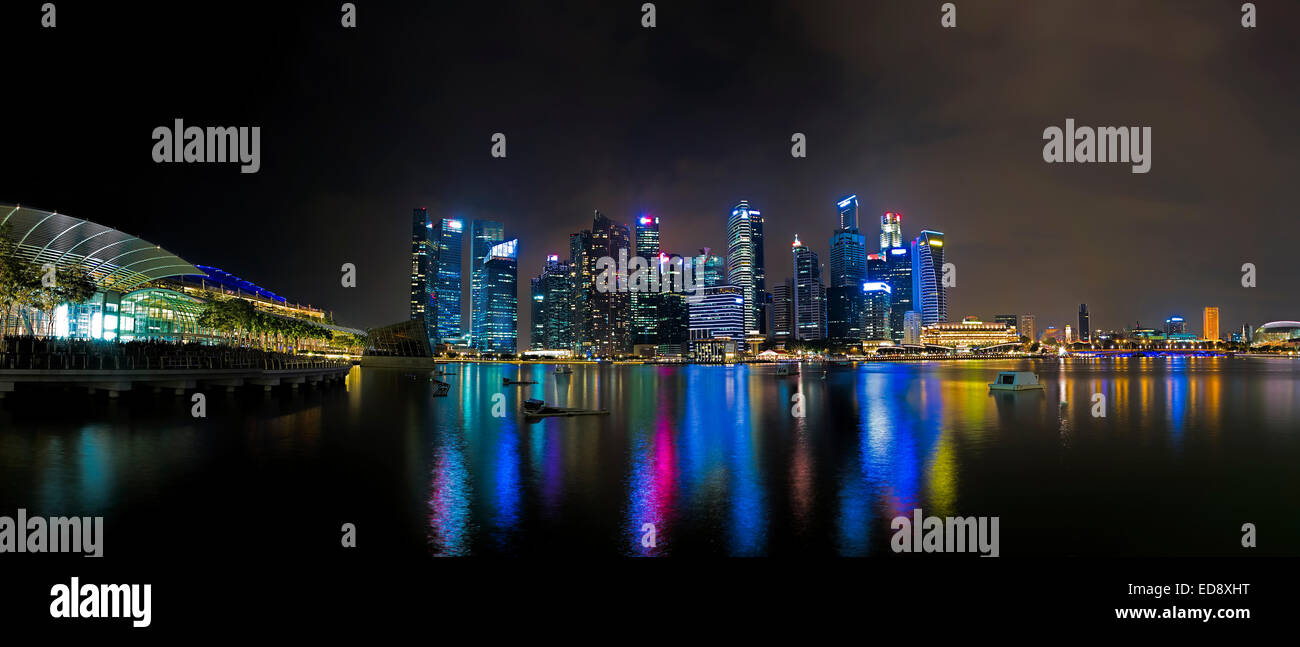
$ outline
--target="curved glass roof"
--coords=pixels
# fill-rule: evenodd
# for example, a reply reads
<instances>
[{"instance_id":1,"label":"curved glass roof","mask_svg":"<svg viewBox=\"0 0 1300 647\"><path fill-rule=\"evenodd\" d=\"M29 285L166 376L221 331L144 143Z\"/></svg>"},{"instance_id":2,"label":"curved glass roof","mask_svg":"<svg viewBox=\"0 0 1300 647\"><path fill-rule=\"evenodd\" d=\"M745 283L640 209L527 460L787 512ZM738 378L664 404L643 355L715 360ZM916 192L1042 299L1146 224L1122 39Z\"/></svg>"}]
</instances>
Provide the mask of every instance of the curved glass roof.
<instances>
[{"instance_id":1,"label":"curved glass roof","mask_svg":"<svg viewBox=\"0 0 1300 647\"><path fill-rule=\"evenodd\" d=\"M152 243L108 227L70 216L13 205L0 205L0 228L5 230L16 245L20 256L36 264L54 263L57 268L83 264L101 289L127 292L148 281L171 276L205 273L192 264Z\"/></svg>"}]
</instances>

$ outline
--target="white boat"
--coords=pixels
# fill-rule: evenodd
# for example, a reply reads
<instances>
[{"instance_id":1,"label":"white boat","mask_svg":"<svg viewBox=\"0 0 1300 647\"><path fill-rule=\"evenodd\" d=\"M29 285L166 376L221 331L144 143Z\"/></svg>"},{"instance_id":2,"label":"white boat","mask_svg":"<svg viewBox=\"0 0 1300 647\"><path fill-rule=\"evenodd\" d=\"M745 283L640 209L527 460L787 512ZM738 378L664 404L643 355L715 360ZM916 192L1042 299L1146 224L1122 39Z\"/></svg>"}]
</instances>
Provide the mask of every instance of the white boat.
<instances>
[{"instance_id":1,"label":"white boat","mask_svg":"<svg viewBox=\"0 0 1300 647\"><path fill-rule=\"evenodd\" d=\"M1037 375L1031 372L1021 371L999 372L994 383L988 385L990 390L1017 391L1039 389L1045 389L1039 381Z\"/></svg>"}]
</instances>

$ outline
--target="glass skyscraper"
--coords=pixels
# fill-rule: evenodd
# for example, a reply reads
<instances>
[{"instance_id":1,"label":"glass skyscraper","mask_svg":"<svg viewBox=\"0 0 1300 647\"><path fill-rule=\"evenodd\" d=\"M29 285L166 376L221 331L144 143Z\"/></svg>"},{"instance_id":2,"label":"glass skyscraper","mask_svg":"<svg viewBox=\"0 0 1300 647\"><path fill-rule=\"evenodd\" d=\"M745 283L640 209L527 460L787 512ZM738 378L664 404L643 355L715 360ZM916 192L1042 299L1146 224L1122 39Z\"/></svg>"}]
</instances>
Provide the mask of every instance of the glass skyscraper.
<instances>
[{"instance_id":1,"label":"glass skyscraper","mask_svg":"<svg viewBox=\"0 0 1300 647\"><path fill-rule=\"evenodd\" d=\"M869 281L863 283L861 290L863 301L863 339L874 340L890 340L894 336L891 326L892 315L891 288L888 283L881 281Z\"/></svg>"},{"instance_id":2,"label":"glass skyscraper","mask_svg":"<svg viewBox=\"0 0 1300 647\"><path fill-rule=\"evenodd\" d=\"M532 279L533 318L531 348L555 350L570 349L573 343L571 304L570 266L566 262L561 262L558 255L549 255L542 273L537 277Z\"/></svg>"},{"instance_id":3,"label":"glass skyscraper","mask_svg":"<svg viewBox=\"0 0 1300 647\"><path fill-rule=\"evenodd\" d=\"M891 339L896 343L903 343L905 329L905 317L907 312L913 310L913 278L911 249L905 247L892 247L882 253L885 264L885 275L883 279L870 278L874 280L881 280L890 286L891 298L890 323Z\"/></svg>"},{"instance_id":4,"label":"glass skyscraper","mask_svg":"<svg viewBox=\"0 0 1300 647\"><path fill-rule=\"evenodd\" d=\"M470 337L476 348L483 349L479 342L485 321L487 300L484 288L486 258L491 248L504 240L504 225L498 221L472 220L470 304Z\"/></svg>"},{"instance_id":5,"label":"glass skyscraper","mask_svg":"<svg viewBox=\"0 0 1300 647\"><path fill-rule=\"evenodd\" d=\"M919 236L912 242L913 308L920 312L923 326L947 322L946 288L942 284L944 257L944 233L924 229Z\"/></svg>"},{"instance_id":6,"label":"glass skyscraper","mask_svg":"<svg viewBox=\"0 0 1300 647\"><path fill-rule=\"evenodd\" d=\"M423 319L431 305L433 265L434 256L431 226L426 208L417 208L413 210L412 221L410 290L409 319Z\"/></svg>"},{"instance_id":7,"label":"glass skyscraper","mask_svg":"<svg viewBox=\"0 0 1300 647\"><path fill-rule=\"evenodd\" d=\"M433 345L461 336L462 265L463 220L444 218L430 230L434 256L430 312L434 315L431 322L426 318L427 324L432 326L430 337Z\"/></svg>"},{"instance_id":8,"label":"glass skyscraper","mask_svg":"<svg viewBox=\"0 0 1300 647\"><path fill-rule=\"evenodd\" d=\"M904 247L901 225L901 213L887 212L881 218L880 248L882 253L891 248Z\"/></svg>"},{"instance_id":9,"label":"glass skyscraper","mask_svg":"<svg viewBox=\"0 0 1300 647\"><path fill-rule=\"evenodd\" d=\"M819 340L825 338L825 290L821 281L819 261L816 253L798 241L797 234L792 245L793 263L793 293L792 297L796 339L802 340Z\"/></svg>"},{"instance_id":10,"label":"glass skyscraper","mask_svg":"<svg viewBox=\"0 0 1300 647\"><path fill-rule=\"evenodd\" d=\"M739 287L742 291L744 302L744 331L762 330L765 326L764 318L767 300L763 246L763 218L760 211L752 208L747 201L742 200L732 208L727 224L727 236L728 246L726 262L727 283Z\"/></svg>"},{"instance_id":11,"label":"glass skyscraper","mask_svg":"<svg viewBox=\"0 0 1300 647\"><path fill-rule=\"evenodd\" d=\"M629 266L629 297L632 316L632 326L631 335L633 344L646 344L657 343L658 304L661 300L656 292L642 291L630 291L633 280ZM659 233L659 217L649 215L641 215L637 220L635 227L635 255L646 260L646 285L650 285L649 277L652 264L657 264L660 250Z\"/></svg>"},{"instance_id":12,"label":"glass skyscraper","mask_svg":"<svg viewBox=\"0 0 1300 647\"><path fill-rule=\"evenodd\" d=\"M693 343L699 340L721 337L728 337L739 342L744 338L743 324L744 306L743 291L737 286L722 285L704 288L699 294L686 296L689 309L689 338Z\"/></svg>"},{"instance_id":13,"label":"glass skyscraper","mask_svg":"<svg viewBox=\"0 0 1300 647\"><path fill-rule=\"evenodd\" d=\"M483 287L486 297L486 306L479 348L485 352L506 353L516 353L518 348L518 324L517 287L518 265L517 261L518 239L513 239L498 244L490 248L484 262L484 282Z\"/></svg>"},{"instance_id":14,"label":"glass skyscraper","mask_svg":"<svg viewBox=\"0 0 1300 647\"><path fill-rule=\"evenodd\" d=\"M856 195L850 195L838 201L837 206L839 217L839 230L858 232L858 217L859 203Z\"/></svg>"}]
</instances>

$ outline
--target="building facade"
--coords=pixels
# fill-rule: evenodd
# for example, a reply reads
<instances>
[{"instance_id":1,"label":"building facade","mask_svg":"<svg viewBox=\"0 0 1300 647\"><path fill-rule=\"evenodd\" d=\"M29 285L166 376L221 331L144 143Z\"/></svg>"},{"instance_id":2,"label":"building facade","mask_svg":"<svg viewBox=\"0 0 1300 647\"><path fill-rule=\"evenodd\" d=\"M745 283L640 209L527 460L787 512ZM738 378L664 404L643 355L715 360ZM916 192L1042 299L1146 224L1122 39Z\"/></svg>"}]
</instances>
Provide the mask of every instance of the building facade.
<instances>
[{"instance_id":1,"label":"building facade","mask_svg":"<svg viewBox=\"0 0 1300 647\"><path fill-rule=\"evenodd\" d=\"M1220 341L1219 318L1219 307L1209 306L1204 308L1203 319L1203 331L1202 338L1209 341Z\"/></svg>"},{"instance_id":2,"label":"building facade","mask_svg":"<svg viewBox=\"0 0 1300 647\"><path fill-rule=\"evenodd\" d=\"M445 340L460 337L462 332L462 254L463 220L444 218L432 227L431 237L434 257L430 305L433 318L431 322L426 318L427 325L431 326L431 342L436 345Z\"/></svg>"},{"instance_id":3,"label":"building facade","mask_svg":"<svg viewBox=\"0 0 1300 647\"><path fill-rule=\"evenodd\" d=\"M924 326L947 322L947 310L946 289L943 283L944 245L944 233L924 229L919 236L912 242L913 308L921 313Z\"/></svg>"},{"instance_id":4,"label":"building facade","mask_svg":"<svg viewBox=\"0 0 1300 647\"><path fill-rule=\"evenodd\" d=\"M811 249L802 244L796 236L792 245L793 267L793 292L792 297L795 322L795 335L798 340L820 340L826 337L825 320L825 289L821 279L821 272L818 257Z\"/></svg>"},{"instance_id":5,"label":"building facade","mask_svg":"<svg viewBox=\"0 0 1300 647\"><path fill-rule=\"evenodd\" d=\"M890 247L882 253L885 261L885 282L890 286L891 296L891 315L890 326L894 341L898 343L902 342L902 336L906 328L904 319L906 312L916 310L913 300L913 285L912 256L909 247Z\"/></svg>"},{"instance_id":6,"label":"building facade","mask_svg":"<svg viewBox=\"0 0 1300 647\"><path fill-rule=\"evenodd\" d=\"M477 347L484 325L487 306L485 284L486 256L494 246L504 241L504 225L498 221L480 220L474 219L471 224L470 291L470 339Z\"/></svg>"},{"instance_id":7,"label":"building facade","mask_svg":"<svg viewBox=\"0 0 1300 647\"><path fill-rule=\"evenodd\" d=\"M764 256L764 220L760 211L751 207L747 201L742 200L732 208L727 223L727 234L726 283L741 288L745 302L745 331L762 330L767 298Z\"/></svg>"},{"instance_id":8,"label":"building facade","mask_svg":"<svg viewBox=\"0 0 1300 647\"><path fill-rule=\"evenodd\" d=\"M482 352L514 354L518 352L518 313L517 300L518 278L518 239L512 239L498 244L490 248L484 262L484 288L486 304L482 332L475 346Z\"/></svg>"}]
</instances>

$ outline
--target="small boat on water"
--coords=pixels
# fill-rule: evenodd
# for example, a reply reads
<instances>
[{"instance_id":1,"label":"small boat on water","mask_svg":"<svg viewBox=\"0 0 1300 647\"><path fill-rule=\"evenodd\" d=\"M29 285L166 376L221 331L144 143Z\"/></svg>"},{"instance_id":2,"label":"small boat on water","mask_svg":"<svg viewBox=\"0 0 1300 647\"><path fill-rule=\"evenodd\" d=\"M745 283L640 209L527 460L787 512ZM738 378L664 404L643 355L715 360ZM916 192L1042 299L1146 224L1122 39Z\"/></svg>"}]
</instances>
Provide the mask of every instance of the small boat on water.
<instances>
[{"instance_id":1,"label":"small boat on water","mask_svg":"<svg viewBox=\"0 0 1300 647\"><path fill-rule=\"evenodd\" d=\"M605 409L596 410L576 408L569 408L548 406L542 399L528 399L523 404L525 418L560 417L568 417L590 415L608 415L609 411Z\"/></svg>"},{"instance_id":2,"label":"small boat on water","mask_svg":"<svg viewBox=\"0 0 1300 647\"><path fill-rule=\"evenodd\" d=\"M533 385L538 383L536 381L522 380L512 380L508 378L502 378L504 386L515 385Z\"/></svg>"},{"instance_id":3,"label":"small boat on water","mask_svg":"<svg viewBox=\"0 0 1300 647\"><path fill-rule=\"evenodd\" d=\"M795 362L786 362L779 364L776 368L776 375L780 377L799 375L800 371L799 364Z\"/></svg>"},{"instance_id":4,"label":"small boat on water","mask_svg":"<svg viewBox=\"0 0 1300 647\"><path fill-rule=\"evenodd\" d=\"M436 397L446 397L448 394L451 386L449 383L438 380L433 380L435 390L434 395Z\"/></svg>"},{"instance_id":5,"label":"small boat on water","mask_svg":"<svg viewBox=\"0 0 1300 647\"><path fill-rule=\"evenodd\" d=\"M566 365L561 365L556 367L554 373L556 376L565 375L572 375L573 371L572 368Z\"/></svg>"},{"instance_id":6,"label":"small boat on water","mask_svg":"<svg viewBox=\"0 0 1300 647\"><path fill-rule=\"evenodd\" d=\"M1040 390L1045 389L1039 381L1037 375L1031 372L1021 371L999 372L994 383L988 385L991 390L1007 391Z\"/></svg>"}]
</instances>

